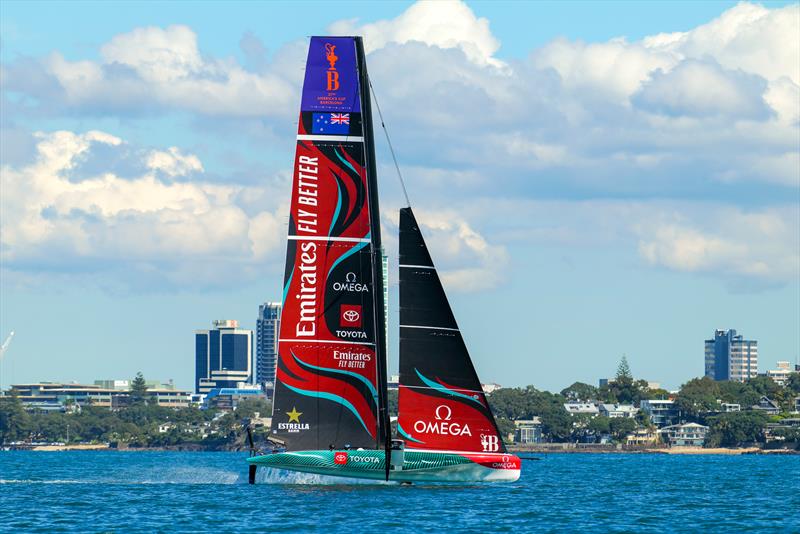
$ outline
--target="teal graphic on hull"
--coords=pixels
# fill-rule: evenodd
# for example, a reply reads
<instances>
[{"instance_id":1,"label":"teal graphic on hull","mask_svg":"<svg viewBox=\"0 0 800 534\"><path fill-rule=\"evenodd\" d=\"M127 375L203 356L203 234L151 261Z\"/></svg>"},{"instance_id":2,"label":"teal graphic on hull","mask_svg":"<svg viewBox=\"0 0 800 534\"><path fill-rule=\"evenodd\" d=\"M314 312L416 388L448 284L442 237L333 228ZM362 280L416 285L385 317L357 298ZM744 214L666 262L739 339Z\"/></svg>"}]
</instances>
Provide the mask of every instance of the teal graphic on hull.
<instances>
[{"instance_id":1,"label":"teal graphic on hull","mask_svg":"<svg viewBox=\"0 0 800 534\"><path fill-rule=\"evenodd\" d=\"M509 454L484 454L415 450L406 450L403 454L402 464L395 465L393 460L389 473L388 481L407 482L445 482L464 481L509 482L517 480L520 474L520 460L517 456ZM316 450L277 453L249 458L248 462L259 467L281 469L323 475L363 479L385 480L386 467L384 450L338 450L334 451Z\"/></svg>"}]
</instances>

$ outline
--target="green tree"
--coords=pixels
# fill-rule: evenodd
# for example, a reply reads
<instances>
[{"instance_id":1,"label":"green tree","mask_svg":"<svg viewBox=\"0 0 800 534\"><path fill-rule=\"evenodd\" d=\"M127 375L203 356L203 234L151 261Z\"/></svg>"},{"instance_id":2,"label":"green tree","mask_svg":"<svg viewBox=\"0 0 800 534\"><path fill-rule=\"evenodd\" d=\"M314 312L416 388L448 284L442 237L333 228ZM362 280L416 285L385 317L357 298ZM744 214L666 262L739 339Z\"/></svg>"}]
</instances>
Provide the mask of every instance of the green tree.
<instances>
[{"instance_id":1,"label":"green tree","mask_svg":"<svg viewBox=\"0 0 800 534\"><path fill-rule=\"evenodd\" d=\"M763 413L755 411L725 413L708 418L710 430L706 442L707 446L724 446L729 447L738 446L746 443L763 441L763 430L768 420Z\"/></svg>"},{"instance_id":2,"label":"green tree","mask_svg":"<svg viewBox=\"0 0 800 534\"><path fill-rule=\"evenodd\" d=\"M498 417L496 420L500 434L505 443L507 440L509 434L514 435L516 428L514 422L504 417Z\"/></svg>"},{"instance_id":3,"label":"green tree","mask_svg":"<svg viewBox=\"0 0 800 534\"><path fill-rule=\"evenodd\" d=\"M569 400L580 401L596 400L598 393L598 389L591 385L580 382L575 382L561 391L560 394Z\"/></svg>"},{"instance_id":4,"label":"green tree","mask_svg":"<svg viewBox=\"0 0 800 534\"><path fill-rule=\"evenodd\" d=\"M597 435L604 434L611 434L611 428L610 424L611 418L604 416L597 416L590 421L587 428L591 431Z\"/></svg>"},{"instance_id":5,"label":"green tree","mask_svg":"<svg viewBox=\"0 0 800 534\"><path fill-rule=\"evenodd\" d=\"M707 377L693 379L682 386L675 400L675 403L684 418L691 421L698 421L703 413L711 411L719 410L720 407L717 401L720 395L719 383Z\"/></svg>"},{"instance_id":6,"label":"green tree","mask_svg":"<svg viewBox=\"0 0 800 534\"><path fill-rule=\"evenodd\" d=\"M610 430L616 441L620 441L624 440L626 436L637 428L637 424L633 418L616 417L610 419L609 426Z\"/></svg>"},{"instance_id":7,"label":"green tree","mask_svg":"<svg viewBox=\"0 0 800 534\"><path fill-rule=\"evenodd\" d=\"M267 400L260 398L255 399L245 399L239 402L236 407L235 414L238 419L249 418L253 417L257 411L261 417L269 417L272 412L272 406Z\"/></svg>"},{"instance_id":8,"label":"green tree","mask_svg":"<svg viewBox=\"0 0 800 534\"><path fill-rule=\"evenodd\" d=\"M130 388L130 399L131 405L142 405L146 403L148 396L146 382L141 372L138 372L132 382Z\"/></svg>"},{"instance_id":9,"label":"green tree","mask_svg":"<svg viewBox=\"0 0 800 534\"><path fill-rule=\"evenodd\" d=\"M736 381L724 381L716 383L719 390L719 397L723 402L740 404L742 408L748 408L758 402L761 396L749 383L743 383Z\"/></svg>"},{"instance_id":10,"label":"green tree","mask_svg":"<svg viewBox=\"0 0 800 534\"><path fill-rule=\"evenodd\" d=\"M623 355L621 360L618 366L615 379L618 382L624 381L629 382L633 382L633 376L630 369L627 359L626 355Z\"/></svg>"},{"instance_id":11,"label":"green tree","mask_svg":"<svg viewBox=\"0 0 800 534\"><path fill-rule=\"evenodd\" d=\"M800 372L794 372L789 375L786 385L786 388L794 395L800 395Z\"/></svg>"},{"instance_id":12,"label":"green tree","mask_svg":"<svg viewBox=\"0 0 800 534\"><path fill-rule=\"evenodd\" d=\"M399 414L398 405L398 389L392 389L387 392L387 407L390 415L395 417Z\"/></svg>"},{"instance_id":13,"label":"green tree","mask_svg":"<svg viewBox=\"0 0 800 534\"><path fill-rule=\"evenodd\" d=\"M31 431L31 425L30 418L18 397L16 390L12 389L11 394L0 398L0 443L16 441L26 439L29 435Z\"/></svg>"}]
</instances>

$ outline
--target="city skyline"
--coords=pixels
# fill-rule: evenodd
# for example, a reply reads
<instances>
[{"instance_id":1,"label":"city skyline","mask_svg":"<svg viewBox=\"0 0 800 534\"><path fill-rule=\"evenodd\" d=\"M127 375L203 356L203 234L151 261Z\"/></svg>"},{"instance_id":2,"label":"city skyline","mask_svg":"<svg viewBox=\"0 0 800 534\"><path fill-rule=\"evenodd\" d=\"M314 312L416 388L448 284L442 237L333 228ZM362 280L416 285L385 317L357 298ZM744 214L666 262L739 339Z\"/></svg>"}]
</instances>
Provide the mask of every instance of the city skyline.
<instances>
[{"instance_id":1,"label":"city skyline","mask_svg":"<svg viewBox=\"0 0 800 534\"><path fill-rule=\"evenodd\" d=\"M131 4L49 4L47 20L36 6L4 1L0 21L2 85L0 241L0 339L17 332L0 367L0 383L46 380L87 382L102 376L129 378L139 371L193 390L194 350L189 333L219 318L232 318L255 332L258 304L281 300L289 181L306 34L359 33L365 36L372 80L418 217L480 377L485 381L557 391L577 380L591 384L612 373L625 353L636 377L660 382L670 390L703 373L704 341L717 329L736 329L758 342L760 373L800 356L800 186L799 107L800 83L800 7L795 3L610 3L474 3L342 3L334 14L322 3L307 3L305 23L297 22L292 3L230 4L224 15L206 5L166 4L146 12ZM384 236L389 265L389 303L397 302L397 208L405 205L381 131L376 131ZM389 308L389 373L397 373L397 310Z\"/></svg>"}]
</instances>

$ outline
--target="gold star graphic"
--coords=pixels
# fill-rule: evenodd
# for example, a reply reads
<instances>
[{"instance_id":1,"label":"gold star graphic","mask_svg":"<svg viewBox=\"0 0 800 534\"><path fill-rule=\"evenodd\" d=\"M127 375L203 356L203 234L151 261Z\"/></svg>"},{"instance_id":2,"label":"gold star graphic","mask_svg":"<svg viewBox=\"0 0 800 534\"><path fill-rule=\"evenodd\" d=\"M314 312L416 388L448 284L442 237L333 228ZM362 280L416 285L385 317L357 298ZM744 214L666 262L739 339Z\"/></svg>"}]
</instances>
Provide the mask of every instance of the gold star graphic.
<instances>
[{"instance_id":1,"label":"gold star graphic","mask_svg":"<svg viewBox=\"0 0 800 534\"><path fill-rule=\"evenodd\" d=\"M293 410L290 412L285 412L289 417L288 423L289 422L290 423L294 421L295 422L300 423L299 418L300 415L302 415L302 412L298 412L294 406L293 405Z\"/></svg>"}]
</instances>

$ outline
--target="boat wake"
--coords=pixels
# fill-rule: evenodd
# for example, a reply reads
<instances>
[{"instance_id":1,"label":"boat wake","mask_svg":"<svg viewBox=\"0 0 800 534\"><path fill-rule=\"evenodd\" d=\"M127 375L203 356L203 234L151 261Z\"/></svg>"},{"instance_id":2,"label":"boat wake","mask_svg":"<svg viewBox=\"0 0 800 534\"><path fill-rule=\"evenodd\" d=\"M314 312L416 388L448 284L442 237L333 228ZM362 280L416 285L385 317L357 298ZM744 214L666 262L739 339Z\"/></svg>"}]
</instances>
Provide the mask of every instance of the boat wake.
<instances>
[{"instance_id":1,"label":"boat wake","mask_svg":"<svg viewBox=\"0 0 800 534\"><path fill-rule=\"evenodd\" d=\"M363 479L322 475L270 468L268 469L260 469L257 473L256 484L293 485L396 485L396 482L389 482L377 480ZM244 479L246 483L246 475Z\"/></svg>"}]
</instances>

